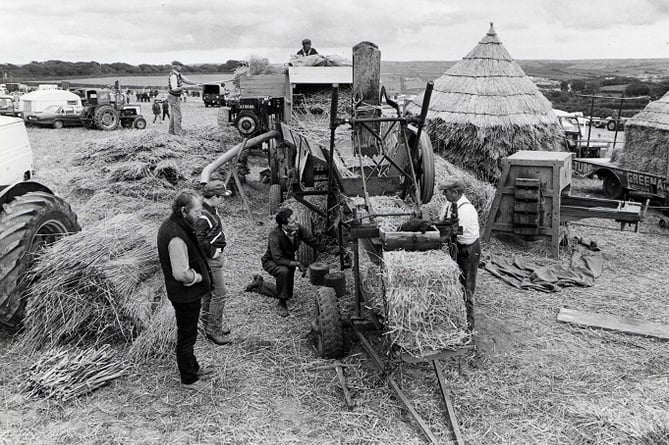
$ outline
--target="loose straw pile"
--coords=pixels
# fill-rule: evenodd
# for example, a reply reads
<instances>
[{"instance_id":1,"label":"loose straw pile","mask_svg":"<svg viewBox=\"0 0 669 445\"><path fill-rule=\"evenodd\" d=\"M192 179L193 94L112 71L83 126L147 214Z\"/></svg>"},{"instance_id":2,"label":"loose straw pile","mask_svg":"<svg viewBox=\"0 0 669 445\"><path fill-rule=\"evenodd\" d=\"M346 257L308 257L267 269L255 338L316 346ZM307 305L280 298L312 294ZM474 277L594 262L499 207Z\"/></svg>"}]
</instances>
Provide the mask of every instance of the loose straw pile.
<instances>
[{"instance_id":1,"label":"loose straw pile","mask_svg":"<svg viewBox=\"0 0 669 445\"><path fill-rule=\"evenodd\" d=\"M387 334L393 343L412 354L421 356L431 352L446 349L453 349L470 341L470 335L465 331L466 319L462 288L459 279L460 272L456 262L452 260L447 251L434 251L421 252L391 251L384 252L384 266L383 281L385 289L387 309Z\"/></svg>"},{"instance_id":2,"label":"loose straw pile","mask_svg":"<svg viewBox=\"0 0 669 445\"><path fill-rule=\"evenodd\" d=\"M45 354L29 370L29 374L21 389L33 396L55 399L66 401L88 394L125 374L128 369L121 362L117 361L113 350L107 344L99 348L91 347L84 350L76 348L62 348L51 350Z\"/></svg>"}]
</instances>

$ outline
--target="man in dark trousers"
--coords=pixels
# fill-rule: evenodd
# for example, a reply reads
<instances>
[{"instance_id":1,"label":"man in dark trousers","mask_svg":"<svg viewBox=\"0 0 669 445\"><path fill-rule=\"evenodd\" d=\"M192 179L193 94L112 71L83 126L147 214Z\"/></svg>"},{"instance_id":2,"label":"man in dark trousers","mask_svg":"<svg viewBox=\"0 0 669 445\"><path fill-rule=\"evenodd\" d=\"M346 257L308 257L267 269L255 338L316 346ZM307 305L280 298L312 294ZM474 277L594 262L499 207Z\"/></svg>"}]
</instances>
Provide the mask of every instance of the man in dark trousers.
<instances>
[{"instance_id":1,"label":"man in dark trousers","mask_svg":"<svg viewBox=\"0 0 669 445\"><path fill-rule=\"evenodd\" d=\"M311 47L311 40L307 38L305 38L302 42L302 48L297 52L297 56L299 57L303 57L308 56L315 55L319 54L315 48Z\"/></svg>"},{"instance_id":2,"label":"man in dark trousers","mask_svg":"<svg viewBox=\"0 0 669 445\"><path fill-rule=\"evenodd\" d=\"M161 111L161 105L158 100L154 100L153 104L152 105L152 111L154 115L153 123L157 122L156 121L160 115Z\"/></svg>"},{"instance_id":3,"label":"man in dark trousers","mask_svg":"<svg viewBox=\"0 0 669 445\"><path fill-rule=\"evenodd\" d=\"M197 329L202 297L212 290L212 279L206 257L199 247L195 232L194 225L202 210L202 198L192 191L183 191L178 194L172 205L172 213L162 224L158 232L157 242L159 258L165 281L167 296L175 310L177 329L176 357L181 379L182 386L190 390L199 391L206 386L200 379L211 372L199 366L194 353L194 347L197 337Z\"/></svg>"},{"instance_id":4,"label":"man in dark trousers","mask_svg":"<svg viewBox=\"0 0 669 445\"><path fill-rule=\"evenodd\" d=\"M207 183L203 189L203 209L195 224L196 234L201 250L205 253L212 275L214 288L212 292L202 298L202 309L201 318L207 338L219 346L231 342L226 336L230 331L223 319L225 301L227 293L227 289L225 284L223 251L227 244L221 220L217 210L222 207L225 198L231 195L224 182L219 180L214 180Z\"/></svg>"},{"instance_id":5,"label":"man in dark trousers","mask_svg":"<svg viewBox=\"0 0 669 445\"><path fill-rule=\"evenodd\" d=\"M481 252L479 240L479 224L477 210L473 205L464 195L465 185L463 180L457 177L453 177L439 185L439 189L442 190L448 202L443 207L439 217L440 221L457 215L459 224L463 229L462 235L457 235L457 251L456 260L461 272L460 281L465 291L465 302L468 327L470 331L475 329L474 312L474 299L477 271Z\"/></svg>"},{"instance_id":6,"label":"man in dark trousers","mask_svg":"<svg viewBox=\"0 0 669 445\"><path fill-rule=\"evenodd\" d=\"M163 120L164 122L166 115L168 119L170 119L169 104L166 99L162 104L162 122Z\"/></svg>"},{"instance_id":7,"label":"man in dark trousers","mask_svg":"<svg viewBox=\"0 0 669 445\"><path fill-rule=\"evenodd\" d=\"M253 283L246 287L246 291L254 291L278 299L278 311L280 316L284 317L288 315L287 301L293 296L294 279L295 269L299 268L300 272L306 273L306 265L296 261L296 253L302 241L313 248L318 248L318 240L297 223L293 210L286 208L282 208L277 213L275 217L277 225L268 235L268 249L261 259L263 269L276 278L276 287L264 283L261 276L255 275Z\"/></svg>"}]
</instances>

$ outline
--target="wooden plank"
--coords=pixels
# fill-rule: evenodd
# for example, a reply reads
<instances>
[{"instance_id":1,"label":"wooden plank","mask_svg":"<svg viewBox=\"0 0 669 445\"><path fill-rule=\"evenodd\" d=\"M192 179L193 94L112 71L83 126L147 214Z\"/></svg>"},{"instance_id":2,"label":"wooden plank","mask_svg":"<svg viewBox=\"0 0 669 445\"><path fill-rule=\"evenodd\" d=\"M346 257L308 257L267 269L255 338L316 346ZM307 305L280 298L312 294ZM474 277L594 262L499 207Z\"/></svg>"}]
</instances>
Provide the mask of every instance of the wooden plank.
<instances>
[{"instance_id":1,"label":"wooden plank","mask_svg":"<svg viewBox=\"0 0 669 445\"><path fill-rule=\"evenodd\" d=\"M619 317L602 314L583 312L562 307L557 317L557 321L574 324L581 326L590 327L623 332L628 334L659 338L669 340L669 325L665 325L647 321L623 317Z\"/></svg>"}]
</instances>

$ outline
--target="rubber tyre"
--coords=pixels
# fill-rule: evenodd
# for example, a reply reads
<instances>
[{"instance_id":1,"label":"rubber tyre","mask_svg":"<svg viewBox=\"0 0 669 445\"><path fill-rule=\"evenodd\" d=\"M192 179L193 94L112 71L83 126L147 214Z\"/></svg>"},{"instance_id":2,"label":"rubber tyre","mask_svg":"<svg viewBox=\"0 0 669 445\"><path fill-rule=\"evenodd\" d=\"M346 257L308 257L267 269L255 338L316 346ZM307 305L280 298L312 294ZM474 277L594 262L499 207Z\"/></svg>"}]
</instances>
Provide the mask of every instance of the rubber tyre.
<instances>
[{"instance_id":1,"label":"rubber tyre","mask_svg":"<svg viewBox=\"0 0 669 445\"><path fill-rule=\"evenodd\" d=\"M326 359L331 359L341 357L344 351L343 330L342 322L336 294L333 288L322 287L318 289L315 301L316 311L315 328L316 342L316 346L319 357Z\"/></svg>"},{"instance_id":2,"label":"rubber tyre","mask_svg":"<svg viewBox=\"0 0 669 445\"><path fill-rule=\"evenodd\" d=\"M147 124L146 120L144 118L140 117L138 118L136 118L133 123L133 127L136 129L142 130L146 128Z\"/></svg>"},{"instance_id":3,"label":"rubber tyre","mask_svg":"<svg viewBox=\"0 0 669 445\"><path fill-rule=\"evenodd\" d=\"M250 137L257 132L260 127L259 117L255 113L248 111L242 111L238 113L238 114L234 122L235 127L243 137Z\"/></svg>"},{"instance_id":4,"label":"rubber tyre","mask_svg":"<svg viewBox=\"0 0 669 445\"><path fill-rule=\"evenodd\" d=\"M10 327L18 327L24 315L25 303L23 296L25 289L24 275L32 266L35 254L40 248L53 242L65 235L80 230L76 215L68 204L60 198L45 192L31 192L17 197L4 207L4 211L0 215L0 270L0 322ZM42 241L37 240L38 235Z\"/></svg>"},{"instance_id":5,"label":"rubber tyre","mask_svg":"<svg viewBox=\"0 0 669 445\"><path fill-rule=\"evenodd\" d=\"M615 176L608 174L603 179L603 191L607 198L612 199L618 200L623 198L625 191L620 181Z\"/></svg>"},{"instance_id":6,"label":"rubber tyre","mask_svg":"<svg viewBox=\"0 0 669 445\"><path fill-rule=\"evenodd\" d=\"M120 118L118 113L112 106L108 105L101 105L95 110L94 117L95 126L100 130L109 131L114 130L119 127L120 122Z\"/></svg>"},{"instance_id":7,"label":"rubber tyre","mask_svg":"<svg viewBox=\"0 0 669 445\"><path fill-rule=\"evenodd\" d=\"M615 131L616 129L616 122L614 121L609 121L606 126L607 130L611 131Z\"/></svg>"},{"instance_id":8,"label":"rubber tyre","mask_svg":"<svg viewBox=\"0 0 669 445\"><path fill-rule=\"evenodd\" d=\"M52 127L55 129L60 129L64 127L63 121L57 120L53 122Z\"/></svg>"},{"instance_id":9,"label":"rubber tyre","mask_svg":"<svg viewBox=\"0 0 669 445\"><path fill-rule=\"evenodd\" d=\"M280 184L271 184L269 191L269 215L275 215L280 207L282 200L282 193Z\"/></svg>"},{"instance_id":10,"label":"rubber tyre","mask_svg":"<svg viewBox=\"0 0 669 445\"><path fill-rule=\"evenodd\" d=\"M303 264L306 267L310 266L315 260L316 256L313 248L305 243L301 242L297 252L296 251L297 260ZM309 235L312 235L312 223L309 211L301 208L294 211L297 222L300 224Z\"/></svg>"}]
</instances>

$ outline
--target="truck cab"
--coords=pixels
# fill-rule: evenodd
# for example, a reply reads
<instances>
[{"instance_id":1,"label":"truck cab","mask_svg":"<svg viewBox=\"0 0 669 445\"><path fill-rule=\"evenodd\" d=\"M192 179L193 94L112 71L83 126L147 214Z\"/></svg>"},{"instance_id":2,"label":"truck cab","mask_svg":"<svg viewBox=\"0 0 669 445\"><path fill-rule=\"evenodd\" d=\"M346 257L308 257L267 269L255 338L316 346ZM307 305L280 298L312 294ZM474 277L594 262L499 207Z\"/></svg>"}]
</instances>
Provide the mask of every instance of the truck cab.
<instances>
[{"instance_id":1,"label":"truck cab","mask_svg":"<svg viewBox=\"0 0 669 445\"><path fill-rule=\"evenodd\" d=\"M214 83L204 84L202 88L202 94L203 100L205 107L226 106L226 96L228 92L225 87L225 83Z\"/></svg>"}]
</instances>

